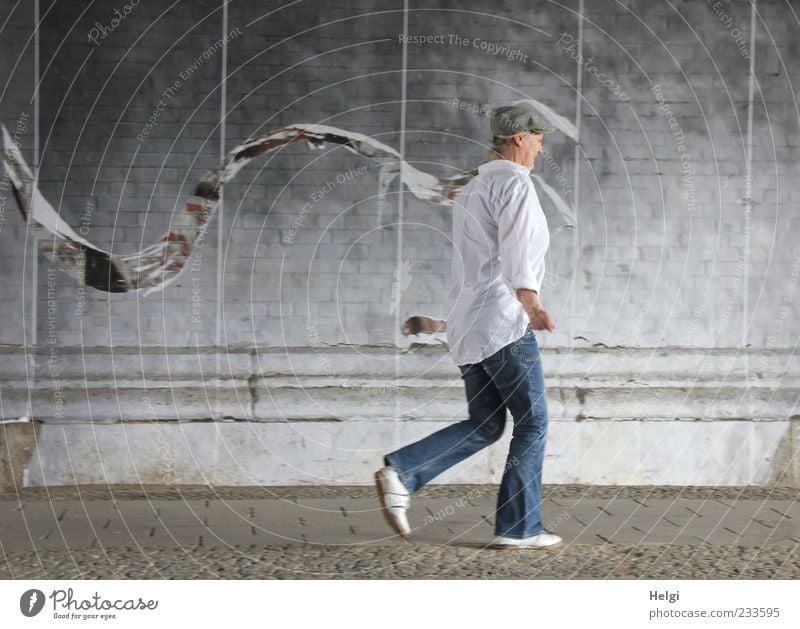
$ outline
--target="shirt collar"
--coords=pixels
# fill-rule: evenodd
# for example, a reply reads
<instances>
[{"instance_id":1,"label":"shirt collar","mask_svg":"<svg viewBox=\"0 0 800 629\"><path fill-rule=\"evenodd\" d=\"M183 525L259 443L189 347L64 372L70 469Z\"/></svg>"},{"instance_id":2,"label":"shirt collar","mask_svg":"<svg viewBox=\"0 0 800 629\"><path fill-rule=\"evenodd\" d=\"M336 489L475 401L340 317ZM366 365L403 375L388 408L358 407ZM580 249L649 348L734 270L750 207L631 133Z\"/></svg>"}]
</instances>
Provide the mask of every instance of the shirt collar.
<instances>
[{"instance_id":1,"label":"shirt collar","mask_svg":"<svg viewBox=\"0 0 800 629\"><path fill-rule=\"evenodd\" d=\"M500 159L496 160L493 160L480 165L478 168L479 173L489 172L497 170L503 170L508 169L516 171L526 175L530 175L531 169L506 159Z\"/></svg>"}]
</instances>

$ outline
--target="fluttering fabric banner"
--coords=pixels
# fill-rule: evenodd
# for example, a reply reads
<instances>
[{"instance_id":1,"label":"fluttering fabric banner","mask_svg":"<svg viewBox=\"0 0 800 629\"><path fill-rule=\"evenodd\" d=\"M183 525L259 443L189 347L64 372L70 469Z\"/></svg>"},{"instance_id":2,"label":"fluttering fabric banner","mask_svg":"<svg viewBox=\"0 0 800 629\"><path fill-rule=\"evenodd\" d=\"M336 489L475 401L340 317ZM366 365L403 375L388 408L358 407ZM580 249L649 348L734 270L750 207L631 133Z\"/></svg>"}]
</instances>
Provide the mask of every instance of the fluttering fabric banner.
<instances>
[{"instance_id":1,"label":"fluttering fabric banner","mask_svg":"<svg viewBox=\"0 0 800 629\"><path fill-rule=\"evenodd\" d=\"M11 183L20 211L27 222L48 231L51 237L39 239L40 251L57 267L74 278L82 285L109 292L145 291L145 295L161 289L176 279L190 259L195 244L207 228L218 206L222 188L251 160L292 143L304 141L315 149L327 144L340 145L354 153L374 160L382 164L379 176L379 198L384 197L392 181L397 177L416 198L438 205L451 206L457 192L478 173L475 169L446 179L422 172L404 161L398 151L365 135L323 125L295 124L244 142L229 152L219 167L208 172L196 186L193 194L173 221L168 232L156 243L132 255L112 255L78 235L59 215L38 189L34 175L6 128L2 125L4 169ZM565 222L554 231L572 227L575 222L571 210L557 192L540 177L533 175L541 189L554 205ZM520 101L536 108L560 131L577 141L577 131L573 125L538 101Z\"/></svg>"}]
</instances>

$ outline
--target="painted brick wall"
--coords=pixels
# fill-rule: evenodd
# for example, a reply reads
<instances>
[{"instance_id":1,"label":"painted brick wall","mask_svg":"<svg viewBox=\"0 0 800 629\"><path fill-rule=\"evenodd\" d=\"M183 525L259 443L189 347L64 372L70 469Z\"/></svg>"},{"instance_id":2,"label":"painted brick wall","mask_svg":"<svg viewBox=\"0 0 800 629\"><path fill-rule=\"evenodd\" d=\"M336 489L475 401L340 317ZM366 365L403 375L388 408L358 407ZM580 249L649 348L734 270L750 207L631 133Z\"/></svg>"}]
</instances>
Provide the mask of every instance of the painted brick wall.
<instances>
[{"instance_id":1,"label":"painted brick wall","mask_svg":"<svg viewBox=\"0 0 800 629\"><path fill-rule=\"evenodd\" d=\"M1 36L4 49L13 53L0 55L0 120L31 161L33 157L35 113L33 103L33 93L35 88L34 47L31 36L35 25L35 16L32 3L25 3L10 15L8 6L3 11ZM26 331L30 342L30 331L33 321L30 311L33 283L30 246L26 246L26 234L28 230L20 216L5 171L0 169L0 250L0 268L3 274L2 295L0 302L0 344L23 344Z\"/></svg>"},{"instance_id":2,"label":"painted brick wall","mask_svg":"<svg viewBox=\"0 0 800 629\"><path fill-rule=\"evenodd\" d=\"M159 238L200 176L241 140L292 122L318 122L368 134L398 149L404 132L406 159L423 170L443 175L476 166L483 157L487 118L454 106L453 99L483 107L526 97L538 99L572 120L580 106L581 149L562 134L549 135L536 170L575 207L578 229L553 235L544 298L560 328L547 342L558 347L578 344L793 347L797 337L798 234L799 114L796 100L798 25L790 6L777 0L758 1L755 51L750 50L750 2L586 2L581 34L577 2L411 2L408 33L438 36L428 44L408 46L403 125L403 2L290 3L239 1L231 3L225 24L220 2L209 0L177 3L98 1L85 8L81 3L42 2L41 59L41 189L66 220L112 252L133 252ZM195 265L162 292L151 295L78 294L73 280L55 273L57 343L65 345L254 345L391 344L399 315L392 311L394 282L403 285L399 319L416 312L445 316L450 256L448 210L421 202L396 187L379 209L376 165L333 146L317 152L297 144L248 166L226 190L222 223L213 222ZM27 45L32 16L3 1L4 15L12 15L1 36L16 53L0 60L3 81L2 120L10 128L31 98L33 53ZM2 233L4 343L20 343L32 281L22 273L25 227L7 205ZM47 337L48 263L40 260L38 282L39 338ZM307 201L313 204L291 244L284 242L289 229ZM181 82L159 112L157 126L146 127L167 88ZM756 53L751 107L748 54ZM225 57L213 47L226 32L230 34ZM752 111L752 161L748 162L748 115ZM547 206L553 229L561 225L559 215ZM576 64L579 41L583 48L584 68ZM126 15L112 29L116 9ZM358 173L338 184L337 175ZM22 143L30 158L30 135Z\"/></svg>"}]
</instances>

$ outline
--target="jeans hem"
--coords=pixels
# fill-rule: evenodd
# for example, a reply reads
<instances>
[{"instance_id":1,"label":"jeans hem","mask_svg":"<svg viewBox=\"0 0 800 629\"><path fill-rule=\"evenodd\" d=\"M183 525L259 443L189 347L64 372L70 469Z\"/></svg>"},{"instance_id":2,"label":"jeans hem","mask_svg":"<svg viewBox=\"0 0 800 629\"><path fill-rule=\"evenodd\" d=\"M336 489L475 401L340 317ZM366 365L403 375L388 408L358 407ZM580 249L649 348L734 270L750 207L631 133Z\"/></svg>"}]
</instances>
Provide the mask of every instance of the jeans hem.
<instances>
[{"instance_id":1,"label":"jeans hem","mask_svg":"<svg viewBox=\"0 0 800 629\"><path fill-rule=\"evenodd\" d=\"M503 537L518 540L522 540L530 538L540 534L544 532L544 529L540 529L538 532L534 533L527 534L520 536L512 534L495 533L496 537Z\"/></svg>"}]
</instances>

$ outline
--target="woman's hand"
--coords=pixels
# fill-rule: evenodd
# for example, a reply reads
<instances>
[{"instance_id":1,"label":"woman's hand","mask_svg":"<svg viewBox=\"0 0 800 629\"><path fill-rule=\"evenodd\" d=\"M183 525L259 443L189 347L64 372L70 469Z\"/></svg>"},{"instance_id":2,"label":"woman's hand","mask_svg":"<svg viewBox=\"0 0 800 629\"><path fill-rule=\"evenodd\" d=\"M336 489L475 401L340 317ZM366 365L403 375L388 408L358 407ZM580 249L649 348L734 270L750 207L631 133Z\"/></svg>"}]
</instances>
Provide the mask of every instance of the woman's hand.
<instances>
[{"instance_id":1,"label":"woman's hand","mask_svg":"<svg viewBox=\"0 0 800 629\"><path fill-rule=\"evenodd\" d=\"M552 333L555 329L555 325L549 314L543 307L538 294L535 290L521 288L516 291L518 299L522 304L529 318L531 327L535 330L546 330Z\"/></svg>"},{"instance_id":2,"label":"woman's hand","mask_svg":"<svg viewBox=\"0 0 800 629\"><path fill-rule=\"evenodd\" d=\"M546 330L552 333L555 329L555 325L551 317L547 311L543 309L540 309L529 315L531 327L535 330Z\"/></svg>"}]
</instances>

